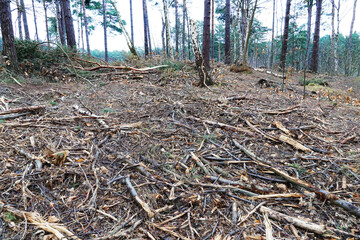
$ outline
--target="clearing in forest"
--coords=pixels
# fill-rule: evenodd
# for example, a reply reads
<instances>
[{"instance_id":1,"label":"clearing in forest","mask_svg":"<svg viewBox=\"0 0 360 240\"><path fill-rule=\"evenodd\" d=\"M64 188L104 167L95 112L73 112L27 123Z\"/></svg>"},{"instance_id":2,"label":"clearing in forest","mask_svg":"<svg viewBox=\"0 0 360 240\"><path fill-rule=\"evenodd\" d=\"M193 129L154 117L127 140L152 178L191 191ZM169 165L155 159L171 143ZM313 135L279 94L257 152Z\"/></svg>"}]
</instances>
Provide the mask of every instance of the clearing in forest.
<instances>
[{"instance_id":1,"label":"clearing in forest","mask_svg":"<svg viewBox=\"0 0 360 240\"><path fill-rule=\"evenodd\" d=\"M325 238L354 239L360 237L360 126L359 81L352 79L332 79L325 76L309 76L314 79L323 78L329 86L312 85L304 101L298 81L302 75L289 76L282 92L279 79L263 72L241 73L230 72L228 67L219 64L214 75L216 84L209 88L195 88L192 84L197 75L189 65L179 69L132 71L115 75L105 71L91 84L84 82L21 84L0 83L1 110L0 115L0 235L1 239L56 239L114 239L263 239L270 234L280 239L321 239Z\"/></svg>"}]
</instances>

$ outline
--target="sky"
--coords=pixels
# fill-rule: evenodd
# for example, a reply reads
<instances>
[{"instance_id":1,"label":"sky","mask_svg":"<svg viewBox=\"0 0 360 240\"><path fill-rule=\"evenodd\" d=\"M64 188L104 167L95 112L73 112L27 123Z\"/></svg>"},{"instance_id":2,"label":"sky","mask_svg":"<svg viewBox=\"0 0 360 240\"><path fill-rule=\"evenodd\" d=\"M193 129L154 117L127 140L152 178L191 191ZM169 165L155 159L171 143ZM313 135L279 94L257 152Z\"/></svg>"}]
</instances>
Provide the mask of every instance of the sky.
<instances>
[{"instance_id":1,"label":"sky","mask_svg":"<svg viewBox=\"0 0 360 240\"><path fill-rule=\"evenodd\" d=\"M161 35L162 23L161 19L162 5L162 0L152 0L148 2L148 12L151 38L153 47L161 47ZM143 47L144 33L143 29L142 0L132 0L133 4L134 34L135 47ZM350 24L352 16L354 0L341 0L340 17L340 32L347 36L350 31ZM272 0L259 0L258 10L255 15L266 27L271 28L272 22ZM100 24L101 19L98 16L95 20L99 21L94 31L90 37L90 49L95 49L104 50L103 30ZM204 12L203 6L204 0L186 0L189 13L189 18L202 21ZM331 20L330 16L331 10L330 5L330 1L324 0L322 20L321 36L331 33ZM123 35L109 35L108 42L109 51L118 50L128 50L125 39ZM126 28L130 35L130 9L129 0L115 0L122 18L127 23ZM275 35L281 35L282 20L284 15L286 0L275 0L277 12L275 27L276 30ZM41 3L36 3L37 15L37 22L39 30L39 38L45 41L45 22ZM35 39L35 30L33 22L33 14L31 6L31 0L25 0L25 3L28 14L27 14L30 30L31 38ZM354 31L360 32L360 4L359 2L355 13L357 15L354 26ZM17 17L17 13L15 9L15 4L12 7L12 16L14 24L15 35L18 36ZM297 21L299 25L306 24L307 16L305 12L297 17ZM170 24L174 26L175 19L174 8L169 8ZM292 6L294 6L304 0L292 0ZM313 18L312 22L314 25L315 19L315 7L313 7ZM179 7L180 20L182 21L182 9ZM49 15L53 16L54 9L49 9ZM74 24L76 35L77 33L77 25L76 18ZM179 6L184 1L178 0ZM156 6L155 2L160 2ZM294 12L292 7L292 13Z\"/></svg>"}]
</instances>

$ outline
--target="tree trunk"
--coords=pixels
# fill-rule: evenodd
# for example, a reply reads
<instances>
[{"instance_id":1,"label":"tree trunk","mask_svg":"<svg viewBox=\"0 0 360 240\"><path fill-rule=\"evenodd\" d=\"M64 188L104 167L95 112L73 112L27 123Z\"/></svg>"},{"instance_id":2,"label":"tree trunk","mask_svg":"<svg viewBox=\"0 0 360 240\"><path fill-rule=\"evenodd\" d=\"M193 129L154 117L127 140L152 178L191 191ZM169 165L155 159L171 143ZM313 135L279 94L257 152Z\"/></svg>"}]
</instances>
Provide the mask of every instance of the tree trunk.
<instances>
[{"instance_id":1,"label":"tree trunk","mask_svg":"<svg viewBox=\"0 0 360 240\"><path fill-rule=\"evenodd\" d=\"M287 44L288 42L289 23L290 16L291 0L287 0L286 7L286 13L285 17L284 30L283 37L281 54L280 61L280 68L284 71L286 63Z\"/></svg>"},{"instance_id":2,"label":"tree trunk","mask_svg":"<svg viewBox=\"0 0 360 240\"><path fill-rule=\"evenodd\" d=\"M23 39L22 24L22 13L21 6L19 2L19 0L16 0L17 9L18 15L18 24L19 38L22 39Z\"/></svg>"},{"instance_id":3,"label":"tree trunk","mask_svg":"<svg viewBox=\"0 0 360 240\"><path fill-rule=\"evenodd\" d=\"M14 40L15 40L14 35L12 22L11 15L10 4L10 0L0 0L0 21L1 29L3 44L3 49L4 55L8 57L10 61L10 66L16 73L19 69L18 68L18 62L15 45Z\"/></svg>"},{"instance_id":4,"label":"tree trunk","mask_svg":"<svg viewBox=\"0 0 360 240\"><path fill-rule=\"evenodd\" d=\"M65 40L66 42L65 36L64 25L63 16L60 4L60 0L58 0L55 2L56 6L56 10L57 22L59 35L61 44L64 45L65 45Z\"/></svg>"},{"instance_id":5,"label":"tree trunk","mask_svg":"<svg viewBox=\"0 0 360 240\"><path fill-rule=\"evenodd\" d=\"M309 48L310 46L311 30L312 14L313 0L308 0L307 3L308 18L307 23L307 35L306 50L307 48L306 57L306 66L308 66L308 65L310 54Z\"/></svg>"},{"instance_id":6,"label":"tree trunk","mask_svg":"<svg viewBox=\"0 0 360 240\"><path fill-rule=\"evenodd\" d=\"M335 72L338 73L339 71L339 62L338 45L339 30L340 26L340 13L339 15L340 9L340 2L341 0L338 1L337 12L337 29L334 41L334 45L335 65Z\"/></svg>"},{"instance_id":7,"label":"tree trunk","mask_svg":"<svg viewBox=\"0 0 360 240\"><path fill-rule=\"evenodd\" d=\"M322 10L322 0L317 0L316 3L316 14L315 29L313 41L313 46L311 62L310 69L311 71L316 73L318 70L318 66L319 50L320 30L321 8Z\"/></svg>"},{"instance_id":8,"label":"tree trunk","mask_svg":"<svg viewBox=\"0 0 360 240\"><path fill-rule=\"evenodd\" d=\"M22 13L24 27L25 35L25 39L30 40L30 36L29 31L27 19L26 10L24 2L24 0L20 0L21 9Z\"/></svg>"},{"instance_id":9,"label":"tree trunk","mask_svg":"<svg viewBox=\"0 0 360 240\"><path fill-rule=\"evenodd\" d=\"M86 9L84 0L81 0L82 7L83 11L83 17L85 29L86 43L87 47L87 51L88 55L91 55L90 45L89 41L89 37L88 26L86 14Z\"/></svg>"},{"instance_id":10,"label":"tree trunk","mask_svg":"<svg viewBox=\"0 0 360 240\"><path fill-rule=\"evenodd\" d=\"M37 22L35 7L34 0L32 0L32 6L33 10L34 22L35 28L36 40L39 41L38 33Z\"/></svg>"},{"instance_id":11,"label":"tree trunk","mask_svg":"<svg viewBox=\"0 0 360 240\"><path fill-rule=\"evenodd\" d=\"M176 0L174 0L175 6L175 53L176 57L178 57L179 51L179 33L178 16L178 1Z\"/></svg>"},{"instance_id":12,"label":"tree trunk","mask_svg":"<svg viewBox=\"0 0 360 240\"><path fill-rule=\"evenodd\" d=\"M186 59L185 54L185 49L186 51L185 44L185 33L186 17L186 0L183 0L183 15L182 32L182 60Z\"/></svg>"},{"instance_id":13,"label":"tree trunk","mask_svg":"<svg viewBox=\"0 0 360 240\"><path fill-rule=\"evenodd\" d=\"M240 23L239 49L239 58L237 62L241 62L241 59L244 54L244 50L246 34L247 30L247 19L248 21L247 14L247 10L248 0L242 0L240 3L240 8L241 14Z\"/></svg>"},{"instance_id":14,"label":"tree trunk","mask_svg":"<svg viewBox=\"0 0 360 240\"><path fill-rule=\"evenodd\" d=\"M345 72L346 76L350 76L351 74L351 64L352 66L351 59L351 55L352 39L354 23L356 15L356 12L357 0L354 0L353 13L350 29L350 31L347 46L347 55L345 68Z\"/></svg>"},{"instance_id":15,"label":"tree trunk","mask_svg":"<svg viewBox=\"0 0 360 240\"><path fill-rule=\"evenodd\" d=\"M129 35L125 27L121 18L118 10L117 9L116 5L113 0L109 0L109 1L113 7L116 13L118 20L118 22L119 26L123 33L125 37L128 47L130 51L133 55L133 56L138 57L138 55L134 46L134 44Z\"/></svg>"},{"instance_id":16,"label":"tree trunk","mask_svg":"<svg viewBox=\"0 0 360 240\"><path fill-rule=\"evenodd\" d=\"M191 35L193 50L194 53L196 66L198 71L200 80L199 82L199 86L203 87L208 86L213 84L213 83L212 79L207 70L205 66L203 57L202 56L198 41L198 38L195 21L191 20L190 21Z\"/></svg>"},{"instance_id":17,"label":"tree trunk","mask_svg":"<svg viewBox=\"0 0 360 240\"><path fill-rule=\"evenodd\" d=\"M152 51L151 38L150 32L149 21L148 13L147 8L147 3L146 6L146 20L147 28L148 40L149 52L151 56Z\"/></svg>"},{"instance_id":18,"label":"tree trunk","mask_svg":"<svg viewBox=\"0 0 360 240\"><path fill-rule=\"evenodd\" d=\"M214 57L214 16L215 8L215 4L214 0L212 0L211 3L211 58L213 61Z\"/></svg>"},{"instance_id":19,"label":"tree trunk","mask_svg":"<svg viewBox=\"0 0 360 240\"><path fill-rule=\"evenodd\" d=\"M102 1L103 13L103 21L104 37L104 45L105 57L105 61L107 62L109 61L108 56L108 49L107 32L107 28L106 11L106 0L104 0Z\"/></svg>"},{"instance_id":20,"label":"tree trunk","mask_svg":"<svg viewBox=\"0 0 360 240\"><path fill-rule=\"evenodd\" d=\"M273 12L272 29L271 46L270 59L269 64L269 68L272 69L273 69L274 52L274 42L275 26L275 15L276 5L275 0L273 0Z\"/></svg>"},{"instance_id":21,"label":"tree trunk","mask_svg":"<svg viewBox=\"0 0 360 240\"><path fill-rule=\"evenodd\" d=\"M163 0L163 7L164 13L166 37L166 52L167 56L173 58L173 54L171 45L170 36L170 29L168 17L168 11L167 0Z\"/></svg>"},{"instance_id":22,"label":"tree trunk","mask_svg":"<svg viewBox=\"0 0 360 240\"><path fill-rule=\"evenodd\" d=\"M219 38L218 43L218 62L221 62L221 43Z\"/></svg>"},{"instance_id":23,"label":"tree trunk","mask_svg":"<svg viewBox=\"0 0 360 240\"><path fill-rule=\"evenodd\" d=\"M74 29L72 16L70 4L70 0L61 0L61 6L64 14L65 22L65 27L67 39L67 46L72 49L75 49L76 47L76 42Z\"/></svg>"},{"instance_id":24,"label":"tree trunk","mask_svg":"<svg viewBox=\"0 0 360 240\"><path fill-rule=\"evenodd\" d=\"M248 18L247 16L248 0L242 0L241 7L241 40L240 51L240 55L243 56L244 52L245 40L247 33Z\"/></svg>"},{"instance_id":25,"label":"tree trunk","mask_svg":"<svg viewBox=\"0 0 360 240\"><path fill-rule=\"evenodd\" d=\"M234 49L234 61L237 63L239 63L242 51L241 34L241 20L240 16L241 10L241 5L242 1L237 1L238 4L236 8L236 16L234 26L234 37L238 32L238 37L233 39L235 40L234 41L238 47L239 51L238 51Z\"/></svg>"},{"instance_id":26,"label":"tree trunk","mask_svg":"<svg viewBox=\"0 0 360 240\"><path fill-rule=\"evenodd\" d=\"M248 25L248 29L247 30L245 43L244 50L242 58L242 63L245 65L247 65L247 61L248 49L251 33L252 26L254 18L255 12L256 12L257 4L258 0L255 0L255 1L251 17L250 21ZM287 0L289 1L291 0Z\"/></svg>"},{"instance_id":27,"label":"tree trunk","mask_svg":"<svg viewBox=\"0 0 360 240\"><path fill-rule=\"evenodd\" d=\"M46 33L47 41L49 42L50 40L48 26L48 22L47 11L46 0L43 0L44 13L45 17L45 21Z\"/></svg>"},{"instance_id":28,"label":"tree trunk","mask_svg":"<svg viewBox=\"0 0 360 240\"><path fill-rule=\"evenodd\" d=\"M204 12L203 31L203 41L202 52L204 63L205 66L208 71L210 70L210 11L211 11L210 7L211 1L209 0L204 0Z\"/></svg>"},{"instance_id":29,"label":"tree trunk","mask_svg":"<svg viewBox=\"0 0 360 240\"><path fill-rule=\"evenodd\" d=\"M188 12L186 8L186 14L187 28L188 42L187 40L188 44L188 58L190 59L192 58L191 53L191 43L190 38L191 40L190 31L190 26Z\"/></svg>"},{"instance_id":30,"label":"tree trunk","mask_svg":"<svg viewBox=\"0 0 360 240\"><path fill-rule=\"evenodd\" d=\"M132 0L130 0L130 13L131 29L131 40L134 45L134 37L133 22L133 13Z\"/></svg>"},{"instance_id":31,"label":"tree trunk","mask_svg":"<svg viewBox=\"0 0 360 240\"><path fill-rule=\"evenodd\" d=\"M81 1L80 3L79 6L79 13L77 17L78 35L78 48L81 48L82 50L82 52L85 52L84 37L84 26L82 16L83 9L82 11ZM79 46L81 45L81 47ZM80 43L81 41L81 44Z\"/></svg>"},{"instance_id":32,"label":"tree trunk","mask_svg":"<svg viewBox=\"0 0 360 240\"><path fill-rule=\"evenodd\" d=\"M226 0L226 4L225 8L226 12L225 19L225 64L230 64L231 62L231 51L230 34L230 0Z\"/></svg>"},{"instance_id":33,"label":"tree trunk","mask_svg":"<svg viewBox=\"0 0 360 240\"><path fill-rule=\"evenodd\" d=\"M331 36L331 55L332 57L331 62L331 66L330 70L332 74L336 74L336 70L334 73L335 67L335 57L336 59L335 50L335 45L334 47L335 41L335 0L331 0L331 10L332 8L331 15L331 27L332 31Z\"/></svg>"},{"instance_id":34,"label":"tree trunk","mask_svg":"<svg viewBox=\"0 0 360 240\"><path fill-rule=\"evenodd\" d=\"M167 51L165 41L165 36L166 26L164 18L163 17L161 18L162 22L162 29L161 33L162 43L162 48L164 53L167 54Z\"/></svg>"},{"instance_id":35,"label":"tree trunk","mask_svg":"<svg viewBox=\"0 0 360 240\"><path fill-rule=\"evenodd\" d=\"M142 1L143 5L143 14L144 30L144 44L145 58L149 55L148 42L148 31L147 29L148 25L147 27L146 13L147 9L146 8L146 0L144 0Z\"/></svg>"}]
</instances>

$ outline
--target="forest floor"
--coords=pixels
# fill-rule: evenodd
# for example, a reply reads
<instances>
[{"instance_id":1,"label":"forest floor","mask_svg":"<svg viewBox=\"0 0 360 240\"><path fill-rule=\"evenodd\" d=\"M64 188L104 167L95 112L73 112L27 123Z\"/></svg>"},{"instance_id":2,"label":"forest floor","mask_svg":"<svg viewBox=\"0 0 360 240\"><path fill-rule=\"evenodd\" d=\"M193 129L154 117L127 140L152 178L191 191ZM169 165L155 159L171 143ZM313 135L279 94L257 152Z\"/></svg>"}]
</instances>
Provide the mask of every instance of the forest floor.
<instances>
[{"instance_id":1,"label":"forest floor","mask_svg":"<svg viewBox=\"0 0 360 240\"><path fill-rule=\"evenodd\" d=\"M0 83L1 108L0 119L0 239L121 239L272 239L271 235L277 239L360 239L360 100L360 80L311 75L310 78L322 78L330 85L325 87L310 86L305 101L299 81L303 74L288 75L284 89L272 82L258 83L261 78L281 83L281 79L262 72L240 73L230 72L228 67L219 64L215 69L215 86L201 88L191 85L197 75L189 66L177 71L169 69L149 71L140 75L125 75L115 78L98 78L92 87L88 82L21 84Z\"/></svg>"}]
</instances>

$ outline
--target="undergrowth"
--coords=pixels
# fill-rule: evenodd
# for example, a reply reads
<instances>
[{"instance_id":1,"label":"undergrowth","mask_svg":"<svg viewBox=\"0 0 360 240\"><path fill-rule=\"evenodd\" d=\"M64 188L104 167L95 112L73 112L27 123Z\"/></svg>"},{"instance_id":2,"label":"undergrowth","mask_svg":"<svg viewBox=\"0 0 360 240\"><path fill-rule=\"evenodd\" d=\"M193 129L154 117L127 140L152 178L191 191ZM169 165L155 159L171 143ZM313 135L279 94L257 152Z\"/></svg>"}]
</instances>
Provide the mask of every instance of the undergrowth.
<instances>
[{"instance_id":1,"label":"undergrowth","mask_svg":"<svg viewBox=\"0 0 360 240\"><path fill-rule=\"evenodd\" d=\"M329 86L329 84L322 78L312 78L310 79L306 79L305 84L307 86L312 86L316 85L325 86ZM302 79L304 78L300 79L299 83L302 87L304 84L304 79Z\"/></svg>"}]
</instances>

